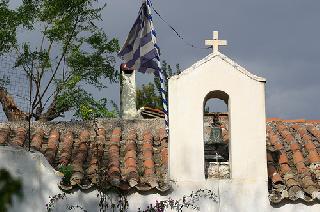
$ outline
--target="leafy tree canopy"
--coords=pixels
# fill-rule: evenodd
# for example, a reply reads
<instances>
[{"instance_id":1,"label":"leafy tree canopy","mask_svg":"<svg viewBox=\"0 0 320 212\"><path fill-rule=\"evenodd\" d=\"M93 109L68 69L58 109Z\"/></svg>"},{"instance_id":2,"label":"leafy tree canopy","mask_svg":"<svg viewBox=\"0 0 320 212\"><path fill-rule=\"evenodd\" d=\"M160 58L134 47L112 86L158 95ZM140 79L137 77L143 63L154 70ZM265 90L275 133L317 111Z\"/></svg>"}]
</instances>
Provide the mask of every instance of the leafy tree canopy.
<instances>
[{"instance_id":1,"label":"leafy tree canopy","mask_svg":"<svg viewBox=\"0 0 320 212\"><path fill-rule=\"evenodd\" d=\"M119 51L119 44L117 39L113 38L109 39L104 31L97 25L101 18L101 12L106 5L100 6L98 0L23 0L21 5L11 10L8 0L0 0L0 54L14 53L17 57L13 68L25 72L32 83L33 92L31 105L35 112L30 114L26 111L22 111L17 107L13 110L6 110L6 107L12 106L9 102L10 97L2 83L0 85L0 100L7 116L14 120L28 119L31 115L35 120L50 121L60 116L67 111L74 110L76 116L86 119L97 117L104 117L115 116L114 112L106 109L107 99L95 100L86 88L85 84L100 88L107 87L101 80L107 78L111 83L118 81L118 72L114 69L115 59L115 53ZM30 40L20 39L21 32L38 34L39 40L35 43Z\"/></svg>"},{"instance_id":2,"label":"leafy tree canopy","mask_svg":"<svg viewBox=\"0 0 320 212\"><path fill-rule=\"evenodd\" d=\"M142 87L137 89L137 98L136 103L137 109L138 109L145 106L155 108L162 110L163 108L162 100L161 95L161 87L159 75L154 77L154 81L153 83L143 84ZM171 67L166 61L162 61L162 71L164 75L165 78L167 79L174 75L174 74L179 74L181 73L179 64L176 64L176 69L175 73L173 71ZM168 80L165 80L165 89L167 92L168 88ZM168 100L168 96L166 92L166 96Z\"/></svg>"}]
</instances>

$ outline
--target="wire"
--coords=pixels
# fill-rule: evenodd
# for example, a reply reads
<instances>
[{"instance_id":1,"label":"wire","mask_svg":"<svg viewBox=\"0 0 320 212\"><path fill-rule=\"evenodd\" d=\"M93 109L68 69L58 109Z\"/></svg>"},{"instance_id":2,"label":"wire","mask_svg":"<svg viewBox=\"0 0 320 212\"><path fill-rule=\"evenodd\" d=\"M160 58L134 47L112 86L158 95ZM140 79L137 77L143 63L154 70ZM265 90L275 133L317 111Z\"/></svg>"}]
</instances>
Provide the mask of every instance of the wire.
<instances>
[{"instance_id":1,"label":"wire","mask_svg":"<svg viewBox=\"0 0 320 212\"><path fill-rule=\"evenodd\" d=\"M151 3L151 6L152 10L156 13L163 22L167 24L170 29L177 35L180 40L181 40L187 45L193 48L207 50L207 49L211 49L213 47L200 47L193 44L189 42L187 42L181 34L167 21L165 20L153 6Z\"/></svg>"}]
</instances>

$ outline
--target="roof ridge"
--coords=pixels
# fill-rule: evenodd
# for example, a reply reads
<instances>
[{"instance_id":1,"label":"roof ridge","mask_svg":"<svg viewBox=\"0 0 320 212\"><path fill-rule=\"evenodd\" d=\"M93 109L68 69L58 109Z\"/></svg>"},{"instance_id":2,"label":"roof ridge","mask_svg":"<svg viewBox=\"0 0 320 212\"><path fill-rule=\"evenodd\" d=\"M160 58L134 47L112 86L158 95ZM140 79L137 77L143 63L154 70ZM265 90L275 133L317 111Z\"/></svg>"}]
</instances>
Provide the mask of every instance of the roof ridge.
<instances>
[{"instance_id":1,"label":"roof ridge","mask_svg":"<svg viewBox=\"0 0 320 212\"><path fill-rule=\"evenodd\" d=\"M235 68L243 74L250 78L260 82L266 82L266 79L262 77L256 76L258 75L253 74L237 63L233 60L227 56L219 52L215 53L212 53L208 55L204 58L198 61L188 68L183 71L178 75L175 75L170 78L174 79L178 79L181 76L185 75L191 72L195 69L208 62L212 59L216 57L218 57L220 58Z\"/></svg>"}]
</instances>

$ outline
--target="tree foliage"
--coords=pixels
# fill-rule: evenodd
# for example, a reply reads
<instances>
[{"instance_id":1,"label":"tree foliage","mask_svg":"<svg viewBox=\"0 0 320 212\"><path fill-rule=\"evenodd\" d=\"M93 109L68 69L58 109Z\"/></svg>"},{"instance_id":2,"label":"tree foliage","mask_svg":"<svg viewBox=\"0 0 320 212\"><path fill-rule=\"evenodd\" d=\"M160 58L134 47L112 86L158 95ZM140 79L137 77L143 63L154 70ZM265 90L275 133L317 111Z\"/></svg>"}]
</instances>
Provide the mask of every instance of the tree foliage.
<instances>
[{"instance_id":1,"label":"tree foliage","mask_svg":"<svg viewBox=\"0 0 320 212\"><path fill-rule=\"evenodd\" d=\"M36 120L46 121L55 119L67 111L74 110L76 115L85 119L96 117L107 117L116 115L113 111L108 111L107 107L107 99L95 100L87 90L85 84L101 89L107 86L101 81L108 78L110 83L118 81L118 72L114 69L115 59L115 53L119 51L118 40L114 38L108 39L107 34L97 25L101 18L101 12L106 5L100 6L96 0L23 0L21 5L14 9L10 9L8 0L0 0L0 54L5 54L13 51L17 56L14 68L18 71L24 71L32 82L33 93L31 105L35 112L21 118L32 117ZM17 34L20 32L34 34L41 39L36 42L23 39L19 41ZM4 100L0 98L2 105Z\"/></svg>"},{"instance_id":2,"label":"tree foliage","mask_svg":"<svg viewBox=\"0 0 320 212\"><path fill-rule=\"evenodd\" d=\"M143 84L142 87L137 89L137 95L136 99L137 105L137 109L141 108L142 107L148 107L160 109L162 108L162 101L160 96L158 93L157 89L153 83L148 83L147 85Z\"/></svg>"},{"instance_id":3,"label":"tree foliage","mask_svg":"<svg viewBox=\"0 0 320 212\"><path fill-rule=\"evenodd\" d=\"M156 200L155 204L150 204L146 209L142 210L139 207L138 212L163 212L167 210L165 209L170 209L170 211L173 211L182 212L185 210L192 211L190 210L197 211L201 211L200 203L202 199L203 200L211 200L209 201L218 203L219 199L218 195L213 191L208 189L198 189L198 190L188 195L185 195L180 199L175 200L170 197L168 199L160 201Z\"/></svg>"},{"instance_id":4,"label":"tree foliage","mask_svg":"<svg viewBox=\"0 0 320 212\"><path fill-rule=\"evenodd\" d=\"M10 173L6 170L4 169L0 169L0 211L3 212L7 211L8 209L12 204L13 196L15 195L22 199L23 196L22 189L22 185L21 181L12 177Z\"/></svg>"},{"instance_id":5,"label":"tree foliage","mask_svg":"<svg viewBox=\"0 0 320 212\"><path fill-rule=\"evenodd\" d=\"M137 89L137 97L136 101L137 109L138 109L145 106L160 109L162 110L163 108L161 94L161 85L159 76L155 75L153 83L143 84L142 87ZM168 91L168 80L166 80L175 74L180 74L181 73L179 64L176 64L176 69L175 73L173 71L171 67L166 61L162 61L162 71L165 78L165 91ZM168 96L166 92L166 97L168 100Z\"/></svg>"}]
</instances>

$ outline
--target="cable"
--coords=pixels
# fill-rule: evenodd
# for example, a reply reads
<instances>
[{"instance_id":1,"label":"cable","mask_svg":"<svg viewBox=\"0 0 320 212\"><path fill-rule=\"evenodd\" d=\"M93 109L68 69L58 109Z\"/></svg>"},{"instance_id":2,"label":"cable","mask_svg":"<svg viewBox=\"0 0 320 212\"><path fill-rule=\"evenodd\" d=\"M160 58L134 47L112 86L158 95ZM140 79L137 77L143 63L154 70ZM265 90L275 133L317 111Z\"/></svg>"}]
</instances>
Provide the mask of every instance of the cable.
<instances>
[{"instance_id":1,"label":"cable","mask_svg":"<svg viewBox=\"0 0 320 212\"><path fill-rule=\"evenodd\" d=\"M182 35L171 25L169 24L171 23L167 23L169 22L165 20L153 6L151 3L151 7L153 11L157 14L162 21L168 25L168 26L178 37L179 38L187 45L193 48L207 50L207 49L211 49L213 47L200 47L186 41Z\"/></svg>"}]
</instances>

